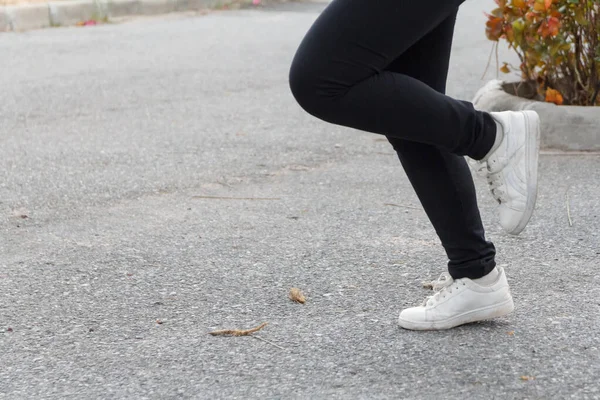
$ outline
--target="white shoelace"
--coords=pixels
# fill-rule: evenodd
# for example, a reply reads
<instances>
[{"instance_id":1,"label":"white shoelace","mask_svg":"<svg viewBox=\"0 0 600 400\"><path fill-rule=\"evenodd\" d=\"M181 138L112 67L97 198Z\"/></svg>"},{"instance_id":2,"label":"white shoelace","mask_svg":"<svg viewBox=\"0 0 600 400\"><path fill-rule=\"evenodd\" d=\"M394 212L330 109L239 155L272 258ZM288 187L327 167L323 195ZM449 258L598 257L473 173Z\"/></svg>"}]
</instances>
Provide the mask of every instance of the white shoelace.
<instances>
[{"instance_id":1,"label":"white shoelace","mask_svg":"<svg viewBox=\"0 0 600 400\"><path fill-rule=\"evenodd\" d=\"M477 175L486 178L492 194L499 204L506 203L507 201L507 194L504 188L504 184L501 178L501 174L497 173L491 174L487 162L472 160L470 160L469 163Z\"/></svg>"},{"instance_id":2,"label":"white shoelace","mask_svg":"<svg viewBox=\"0 0 600 400\"><path fill-rule=\"evenodd\" d=\"M430 282L424 282L422 286L431 288L434 290L435 294L426 298L421 306L431 306L441 298L445 298L446 294L451 294L453 290L458 289L460 284L465 285L461 280L455 281L448 272L443 272L437 280Z\"/></svg>"},{"instance_id":3,"label":"white shoelace","mask_svg":"<svg viewBox=\"0 0 600 400\"><path fill-rule=\"evenodd\" d=\"M499 174L491 174L487 176L487 180L492 193L496 200L500 203L506 202L506 193L504 189L504 184Z\"/></svg>"},{"instance_id":4,"label":"white shoelace","mask_svg":"<svg viewBox=\"0 0 600 400\"><path fill-rule=\"evenodd\" d=\"M473 159L469 159L469 164L471 167L480 177L487 178L490 172L488 168L487 162L474 160Z\"/></svg>"}]
</instances>

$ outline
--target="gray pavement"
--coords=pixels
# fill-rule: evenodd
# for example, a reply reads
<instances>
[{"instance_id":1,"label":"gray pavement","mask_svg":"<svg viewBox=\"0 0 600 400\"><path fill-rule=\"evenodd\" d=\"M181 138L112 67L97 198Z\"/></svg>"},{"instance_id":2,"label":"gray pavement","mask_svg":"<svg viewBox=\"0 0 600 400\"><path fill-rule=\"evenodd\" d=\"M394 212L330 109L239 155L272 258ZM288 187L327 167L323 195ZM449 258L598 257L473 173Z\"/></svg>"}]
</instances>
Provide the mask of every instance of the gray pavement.
<instances>
[{"instance_id":1,"label":"gray pavement","mask_svg":"<svg viewBox=\"0 0 600 400\"><path fill-rule=\"evenodd\" d=\"M287 69L296 46L323 4L291 4L198 16L175 16L89 28L65 28L0 35L0 349L0 399L119 398L229 398L600 399L600 273L600 212L599 155L545 154L541 160L542 172L538 211L521 237L506 237L495 223L494 203L478 182L483 218L509 275L518 310L511 317L435 333L415 333L397 329L397 312L420 301L428 294L419 284L445 271L445 257L425 216L417 200L389 145L378 136L327 125L304 114L287 90ZM465 3L458 24L449 88L450 94L469 100L480 85L490 48L482 33L483 12L493 6L489 1ZM212 329L249 328L268 321L269 325L256 337L226 338L208 336ZM287 300L290 287L299 287L308 295L305 306ZM197 196L252 198L256 200L205 199Z\"/></svg>"}]
</instances>

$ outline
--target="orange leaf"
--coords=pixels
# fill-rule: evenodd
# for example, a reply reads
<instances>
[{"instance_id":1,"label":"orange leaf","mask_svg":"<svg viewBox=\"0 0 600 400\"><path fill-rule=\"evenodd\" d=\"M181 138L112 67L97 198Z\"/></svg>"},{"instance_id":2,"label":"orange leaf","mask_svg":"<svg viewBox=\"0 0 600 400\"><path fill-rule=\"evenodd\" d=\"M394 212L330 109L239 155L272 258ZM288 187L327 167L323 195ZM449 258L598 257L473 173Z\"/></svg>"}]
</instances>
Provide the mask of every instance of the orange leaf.
<instances>
[{"instance_id":1,"label":"orange leaf","mask_svg":"<svg viewBox=\"0 0 600 400\"><path fill-rule=\"evenodd\" d=\"M504 63L504 64L500 69L500 71L506 74L510 73L510 67L509 69L508 64Z\"/></svg>"},{"instance_id":2,"label":"orange leaf","mask_svg":"<svg viewBox=\"0 0 600 400\"><path fill-rule=\"evenodd\" d=\"M557 105L562 105L564 101L564 99L561 93L554 89L550 88L548 89L547 89L545 98L546 102L553 103Z\"/></svg>"},{"instance_id":3,"label":"orange leaf","mask_svg":"<svg viewBox=\"0 0 600 400\"><path fill-rule=\"evenodd\" d=\"M555 17L550 17L547 24L548 25L549 35L553 37L558 35L559 31L560 24L560 20L559 19Z\"/></svg>"},{"instance_id":4,"label":"orange leaf","mask_svg":"<svg viewBox=\"0 0 600 400\"><path fill-rule=\"evenodd\" d=\"M547 10L552 6L553 0L545 0L545 9Z\"/></svg>"},{"instance_id":5,"label":"orange leaf","mask_svg":"<svg viewBox=\"0 0 600 400\"><path fill-rule=\"evenodd\" d=\"M543 21L539 28L537 32L542 38L547 38L549 35L550 37L550 30L546 21Z\"/></svg>"},{"instance_id":6,"label":"orange leaf","mask_svg":"<svg viewBox=\"0 0 600 400\"><path fill-rule=\"evenodd\" d=\"M546 10L546 1L548 0L535 0L534 7L533 6L534 11L541 12Z\"/></svg>"},{"instance_id":7,"label":"orange leaf","mask_svg":"<svg viewBox=\"0 0 600 400\"><path fill-rule=\"evenodd\" d=\"M498 41L503 33L503 19L499 17L495 17L489 14L486 24L486 34L488 38L493 41Z\"/></svg>"},{"instance_id":8,"label":"orange leaf","mask_svg":"<svg viewBox=\"0 0 600 400\"><path fill-rule=\"evenodd\" d=\"M509 43L515 42L514 41L515 37L514 30L512 25L507 25L505 29L506 34L506 38Z\"/></svg>"},{"instance_id":9,"label":"orange leaf","mask_svg":"<svg viewBox=\"0 0 600 400\"><path fill-rule=\"evenodd\" d=\"M517 8L522 10L526 8L527 5L526 4L524 0L512 0L513 7Z\"/></svg>"}]
</instances>

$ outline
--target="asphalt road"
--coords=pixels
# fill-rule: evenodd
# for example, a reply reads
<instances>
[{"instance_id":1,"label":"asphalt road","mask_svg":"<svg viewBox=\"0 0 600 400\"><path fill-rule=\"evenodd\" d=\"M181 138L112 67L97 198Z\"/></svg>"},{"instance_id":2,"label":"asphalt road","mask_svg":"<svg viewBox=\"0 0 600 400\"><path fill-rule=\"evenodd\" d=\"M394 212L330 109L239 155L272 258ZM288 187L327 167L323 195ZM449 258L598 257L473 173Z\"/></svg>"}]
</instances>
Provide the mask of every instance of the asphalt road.
<instances>
[{"instance_id":1,"label":"asphalt road","mask_svg":"<svg viewBox=\"0 0 600 400\"><path fill-rule=\"evenodd\" d=\"M600 154L544 154L541 159L541 185L537 212L527 230L518 238L505 236L495 222L493 201L478 181L482 211L489 235L499 248L499 261L508 272L518 310L510 317L442 332L424 333L401 331L395 323L400 309L419 303L428 293L419 285L445 271L445 256L390 146L378 136L328 125L306 115L294 102L287 88L287 71L296 46L324 4L288 4L198 16L180 15L86 28L61 28L0 36L0 399L230 398L600 399L600 208ZM448 93L469 100L481 85L491 46L483 36L484 11L492 9L492 1L467 1L459 17ZM249 328L269 322L255 337L215 338L207 334L214 329ZM287 299L290 287L302 288L308 299L304 306ZM511 59L503 50L499 59Z\"/></svg>"}]
</instances>

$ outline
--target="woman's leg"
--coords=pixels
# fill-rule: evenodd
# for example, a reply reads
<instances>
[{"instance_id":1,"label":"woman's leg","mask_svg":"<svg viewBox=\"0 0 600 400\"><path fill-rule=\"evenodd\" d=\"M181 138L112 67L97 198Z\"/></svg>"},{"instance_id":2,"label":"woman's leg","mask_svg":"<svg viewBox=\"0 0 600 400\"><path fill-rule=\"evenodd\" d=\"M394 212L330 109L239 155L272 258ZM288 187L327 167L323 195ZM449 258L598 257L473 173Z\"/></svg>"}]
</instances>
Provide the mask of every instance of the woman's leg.
<instances>
[{"instance_id":1,"label":"woman's leg","mask_svg":"<svg viewBox=\"0 0 600 400\"><path fill-rule=\"evenodd\" d=\"M410 180L447 253L449 260L449 273L454 279L465 278L476 279L488 274L495 266L495 246L486 240L481 220L471 173L464 158L450 153L438 147L388 136L388 139L395 149ZM389 71L406 75L418 80L439 93L445 93L456 11L436 28L421 39L385 69Z\"/></svg>"},{"instance_id":2,"label":"woman's leg","mask_svg":"<svg viewBox=\"0 0 600 400\"><path fill-rule=\"evenodd\" d=\"M442 94L445 84L453 19L461 1L381 0L334 0L309 31L294 60L290 76L291 88L298 102L310 113L329 122L386 135L397 150L411 180L451 259L450 268L455 278L439 281L438 291L421 306L403 310L398 321L406 329L445 329L466 323L505 315L513 310L514 306L504 271L494 268L494 247L485 241L470 174L464 162L456 155L467 155L475 159L487 159L490 153L495 154L498 144L495 137L506 138L504 130L497 132L496 122L491 115L474 110L470 103L454 100ZM427 53L428 46L438 50ZM441 62L443 66L432 65Z\"/></svg>"},{"instance_id":3,"label":"woman's leg","mask_svg":"<svg viewBox=\"0 0 600 400\"><path fill-rule=\"evenodd\" d=\"M455 155L466 155L475 160L481 160L478 167L479 173L487 178L492 195L499 203L500 224L510 234L518 234L525 228L534 211L537 194L537 177L540 130L539 116L533 111L490 113L476 111L471 103L452 99L412 76L390 70L390 65L455 12L463 0L334 0L320 16L305 37L294 59L290 73L290 87L299 104L314 116L333 123L409 141L432 145Z\"/></svg>"},{"instance_id":4,"label":"woman's leg","mask_svg":"<svg viewBox=\"0 0 600 400\"><path fill-rule=\"evenodd\" d=\"M455 100L435 90L419 80L408 75L386 70L394 61L455 12L462 0L334 0L320 16L308 32L297 53L290 72L290 87L299 104L308 112L328 122L389 136L432 145L458 155L467 155L476 160L484 158L493 147L496 136L496 123L489 114L475 110L471 103Z\"/></svg>"}]
</instances>

